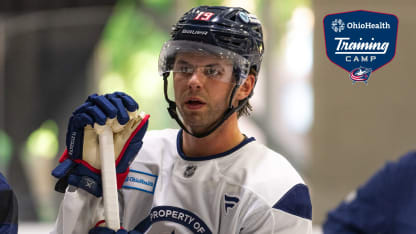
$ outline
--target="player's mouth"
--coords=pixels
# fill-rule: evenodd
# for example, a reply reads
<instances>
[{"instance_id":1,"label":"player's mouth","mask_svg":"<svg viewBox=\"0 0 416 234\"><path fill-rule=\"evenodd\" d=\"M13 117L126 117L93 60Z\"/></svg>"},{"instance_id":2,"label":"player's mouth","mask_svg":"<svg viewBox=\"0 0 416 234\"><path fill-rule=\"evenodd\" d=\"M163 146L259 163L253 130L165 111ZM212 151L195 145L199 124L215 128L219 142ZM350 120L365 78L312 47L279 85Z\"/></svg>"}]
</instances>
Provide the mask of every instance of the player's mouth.
<instances>
[{"instance_id":1,"label":"player's mouth","mask_svg":"<svg viewBox=\"0 0 416 234\"><path fill-rule=\"evenodd\" d=\"M188 98L185 102L185 107L192 110L196 110L201 108L205 105L207 104L201 100L202 99L191 97L193 98Z\"/></svg>"}]
</instances>

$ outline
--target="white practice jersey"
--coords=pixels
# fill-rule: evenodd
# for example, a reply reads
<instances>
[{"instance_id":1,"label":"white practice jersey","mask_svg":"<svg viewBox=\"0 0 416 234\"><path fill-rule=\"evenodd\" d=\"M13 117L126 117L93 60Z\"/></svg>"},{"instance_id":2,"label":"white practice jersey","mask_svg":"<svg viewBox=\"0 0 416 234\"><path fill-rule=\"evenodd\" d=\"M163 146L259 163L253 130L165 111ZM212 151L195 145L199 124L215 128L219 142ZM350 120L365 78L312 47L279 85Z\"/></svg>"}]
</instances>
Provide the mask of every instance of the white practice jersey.
<instances>
[{"instance_id":1,"label":"white practice jersey","mask_svg":"<svg viewBox=\"0 0 416 234\"><path fill-rule=\"evenodd\" d=\"M284 157L257 142L252 138L248 138L229 151L211 156L195 158L185 157L181 147L182 131L168 129L159 131L149 131L143 140L143 146L135 160L130 167L130 171L119 194L121 226L127 230L135 230L148 234L186 234L190 233L217 234L250 233L260 234L264 233L295 234L312 233L311 204L308 189L297 172ZM62 202L53 233L87 233L98 221L103 220L103 200L70 185Z\"/></svg>"}]
</instances>

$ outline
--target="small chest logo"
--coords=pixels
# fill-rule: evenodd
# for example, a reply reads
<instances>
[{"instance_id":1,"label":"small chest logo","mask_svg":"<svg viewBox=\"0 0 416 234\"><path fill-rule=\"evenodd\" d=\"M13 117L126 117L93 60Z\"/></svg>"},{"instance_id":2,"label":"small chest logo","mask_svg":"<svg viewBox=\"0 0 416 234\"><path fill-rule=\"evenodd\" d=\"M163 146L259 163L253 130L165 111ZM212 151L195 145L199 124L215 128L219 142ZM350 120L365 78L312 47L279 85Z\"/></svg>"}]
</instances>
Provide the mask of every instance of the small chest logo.
<instances>
[{"instance_id":1,"label":"small chest logo","mask_svg":"<svg viewBox=\"0 0 416 234\"><path fill-rule=\"evenodd\" d=\"M188 166L187 166L184 172L184 177L188 178L193 176L197 168L198 167L194 165L190 165Z\"/></svg>"}]
</instances>

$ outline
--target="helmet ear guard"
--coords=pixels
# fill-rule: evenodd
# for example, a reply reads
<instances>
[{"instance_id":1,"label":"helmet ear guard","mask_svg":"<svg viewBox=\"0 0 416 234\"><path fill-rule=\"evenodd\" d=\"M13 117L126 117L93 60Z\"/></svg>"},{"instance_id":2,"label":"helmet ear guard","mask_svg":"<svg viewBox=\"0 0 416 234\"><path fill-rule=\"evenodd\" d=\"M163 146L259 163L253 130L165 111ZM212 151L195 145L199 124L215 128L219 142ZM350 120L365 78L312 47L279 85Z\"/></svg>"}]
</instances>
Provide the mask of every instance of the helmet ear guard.
<instances>
[{"instance_id":1,"label":"helmet ear guard","mask_svg":"<svg viewBox=\"0 0 416 234\"><path fill-rule=\"evenodd\" d=\"M251 14L242 8L238 8L217 6L201 6L192 9L184 14L172 28L171 39L164 44L159 57L158 66L160 75L162 75L164 80L164 96L169 105L168 110L169 114L180 126L187 133L195 137L201 138L209 135L214 131L235 112L239 111L247 103L249 98L253 95L253 89L247 97L240 101L236 107L233 107L232 102L239 87L243 84L250 73L255 75L254 85L256 84L264 50L263 37L261 24L257 17ZM228 108L220 119L215 122L206 132L199 134L192 133L185 127L176 109L176 103L168 98L168 78L173 69L176 55L181 52L194 52L217 56L219 59L229 59L233 64L233 75L235 78L235 83L229 97Z\"/></svg>"}]
</instances>

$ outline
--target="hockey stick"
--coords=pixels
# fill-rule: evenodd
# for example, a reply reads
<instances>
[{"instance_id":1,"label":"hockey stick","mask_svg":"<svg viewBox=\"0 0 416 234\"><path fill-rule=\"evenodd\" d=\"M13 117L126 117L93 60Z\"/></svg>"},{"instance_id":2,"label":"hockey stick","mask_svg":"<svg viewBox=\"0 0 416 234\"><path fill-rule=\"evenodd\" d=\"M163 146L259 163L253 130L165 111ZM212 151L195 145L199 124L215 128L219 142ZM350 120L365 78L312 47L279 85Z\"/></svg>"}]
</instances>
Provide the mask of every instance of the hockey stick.
<instances>
[{"instance_id":1,"label":"hockey stick","mask_svg":"<svg viewBox=\"0 0 416 234\"><path fill-rule=\"evenodd\" d=\"M106 225L107 227L116 231L120 229L120 224L119 209L117 189L116 170L115 163L114 150L113 133L111 127L108 125L100 125L96 124L94 127L99 135L99 149L101 165L102 187L103 191L104 207L104 213Z\"/></svg>"}]
</instances>

